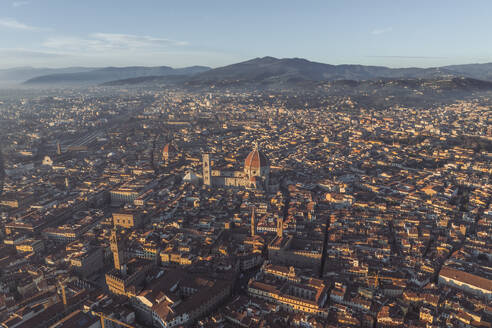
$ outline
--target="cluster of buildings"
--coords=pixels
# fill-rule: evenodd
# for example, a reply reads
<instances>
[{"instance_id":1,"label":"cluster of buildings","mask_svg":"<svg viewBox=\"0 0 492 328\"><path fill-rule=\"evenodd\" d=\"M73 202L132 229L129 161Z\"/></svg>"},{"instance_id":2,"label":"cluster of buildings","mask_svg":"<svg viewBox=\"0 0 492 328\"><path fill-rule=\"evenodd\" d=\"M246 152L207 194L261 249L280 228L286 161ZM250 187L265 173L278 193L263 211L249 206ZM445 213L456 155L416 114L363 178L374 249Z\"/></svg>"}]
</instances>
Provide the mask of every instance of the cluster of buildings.
<instances>
[{"instance_id":1,"label":"cluster of buildings","mask_svg":"<svg viewBox=\"0 0 492 328\"><path fill-rule=\"evenodd\" d=\"M451 104L415 109L395 106L379 110L345 97L321 98L310 94L274 93L257 94L232 92L199 94L157 90L61 90L49 95L27 94L5 99L0 105L0 128L5 177L0 202L0 328L54 327L186 327L491 327L492 317L492 183L491 99L483 97Z\"/></svg>"}]
</instances>

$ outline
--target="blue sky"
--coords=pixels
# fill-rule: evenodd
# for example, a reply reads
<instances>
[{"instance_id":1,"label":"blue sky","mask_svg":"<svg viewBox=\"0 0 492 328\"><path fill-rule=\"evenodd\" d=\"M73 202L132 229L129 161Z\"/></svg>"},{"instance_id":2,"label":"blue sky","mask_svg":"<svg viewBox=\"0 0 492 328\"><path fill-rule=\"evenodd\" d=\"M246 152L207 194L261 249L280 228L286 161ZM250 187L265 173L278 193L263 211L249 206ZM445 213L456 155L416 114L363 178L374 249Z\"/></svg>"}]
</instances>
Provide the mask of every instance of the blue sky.
<instances>
[{"instance_id":1,"label":"blue sky","mask_svg":"<svg viewBox=\"0 0 492 328\"><path fill-rule=\"evenodd\" d=\"M473 62L492 62L492 18L492 0L484 0L284 0L243 1L235 0L50 0L0 0L0 68L23 66L48 67L81 66L169 65L175 67L195 65L221 66L261 56L288 57L300 57L331 64L359 64L398 67L419 66L424 67Z\"/></svg>"}]
</instances>

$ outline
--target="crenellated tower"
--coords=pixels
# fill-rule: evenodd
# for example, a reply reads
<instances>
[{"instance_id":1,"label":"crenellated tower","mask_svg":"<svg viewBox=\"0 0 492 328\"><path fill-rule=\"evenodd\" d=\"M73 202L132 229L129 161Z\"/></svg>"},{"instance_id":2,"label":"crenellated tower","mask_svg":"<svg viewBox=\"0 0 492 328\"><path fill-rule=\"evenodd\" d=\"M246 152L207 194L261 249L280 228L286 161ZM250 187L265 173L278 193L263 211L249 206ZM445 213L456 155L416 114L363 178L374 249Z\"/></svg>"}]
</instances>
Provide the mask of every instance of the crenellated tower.
<instances>
[{"instance_id":1,"label":"crenellated tower","mask_svg":"<svg viewBox=\"0 0 492 328\"><path fill-rule=\"evenodd\" d=\"M113 254L114 264L115 269L121 271L125 263L124 242L121 236L116 228L114 228L111 233L110 242L110 248Z\"/></svg>"}]
</instances>

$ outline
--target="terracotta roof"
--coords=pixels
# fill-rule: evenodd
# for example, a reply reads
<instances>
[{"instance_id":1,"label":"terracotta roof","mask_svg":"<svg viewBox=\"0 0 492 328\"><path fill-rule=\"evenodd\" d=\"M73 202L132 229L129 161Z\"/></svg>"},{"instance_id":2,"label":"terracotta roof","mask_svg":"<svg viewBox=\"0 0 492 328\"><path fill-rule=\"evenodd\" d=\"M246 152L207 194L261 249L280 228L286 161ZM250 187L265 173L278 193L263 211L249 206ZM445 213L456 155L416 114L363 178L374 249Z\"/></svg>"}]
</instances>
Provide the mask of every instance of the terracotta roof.
<instances>
[{"instance_id":1,"label":"terracotta roof","mask_svg":"<svg viewBox=\"0 0 492 328\"><path fill-rule=\"evenodd\" d=\"M174 313L171 308L170 305L170 303L166 301L159 303L153 305L152 310L153 311L164 321L166 321L170 318L167 317L170 316L174 315Z\"/></svg>"},{"instance_id":2,"label":"terracotta roof","mask_svg":"<svg viewBox=\"0 0 492 328\"><path fill-rule=\"evenodd\" d=\"M455 269L450 267L444 266L440 272L440 276L452 279L480 288L489 292L492 292L492 281L486 278L481 277L470 273Z\"/></svg>"},{"instance_id":3,"label":"terracotta roof","mask_svg":"<svg viewBox=\"0 0 492 328\"><path fill-rule=\"evenodd\" d=\"M165 145L162 152L165 153L176 153L176 148L172 145L169 143Z\"/></svg>"},{"instance_id":4,"label":"terracotta roof","mask_svg":"<svg viewBox=\"0 0 492 328\"><path fill-rule=\"evenodd\" d=\"M258 169L262 167L267 167L269 166L269 162L266 156L260 151L256 149L252 151L251 151L245 160L245 168L254 168Z\"/></svg>"}]
</instances>

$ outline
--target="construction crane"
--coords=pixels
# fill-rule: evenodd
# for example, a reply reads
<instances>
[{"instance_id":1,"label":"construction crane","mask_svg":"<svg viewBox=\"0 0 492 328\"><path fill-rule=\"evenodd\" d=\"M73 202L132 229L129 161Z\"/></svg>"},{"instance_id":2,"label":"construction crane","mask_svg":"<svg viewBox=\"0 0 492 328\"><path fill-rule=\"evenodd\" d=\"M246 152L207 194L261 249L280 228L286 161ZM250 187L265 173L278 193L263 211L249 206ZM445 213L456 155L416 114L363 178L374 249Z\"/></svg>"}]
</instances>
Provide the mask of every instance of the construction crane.
<instances>
[{"instance_id":1,"label":"construction crane","mask_svg":"<svg viewBox=\"0 0 492 328\"><path fill-rule=\"evenodd\" d=\"M100 316L100 320L101 328L105 328L105 320L108 320L113 322L121 326L128 328L135 328L135 327L119 320L115 319L105 315L105 313L92 311L91 313L96 316Z\"/></svg>"},{"instance_id":2,"label":"construction crane","mask_svg":"<svg viewBox=\"0 0 492 328\"><path fill-rule=\"evenodd\" d=\"M57 279L58 285L59 286L61 291L62 301L64 308L65 312L67 309L68 305L66 292L65 288L66 288L65 284L67 279L63 279L62 277L58 277Z\"/></svg>"}]
</instances>

